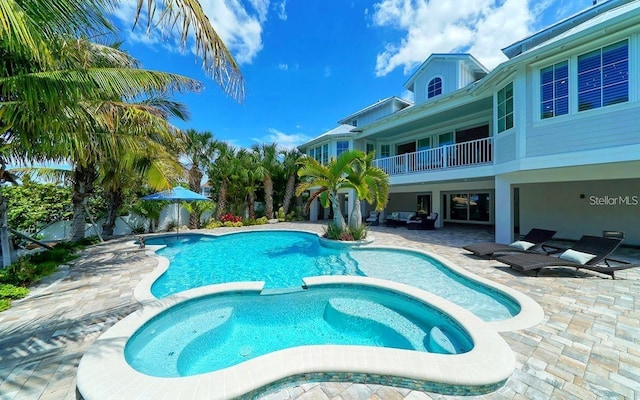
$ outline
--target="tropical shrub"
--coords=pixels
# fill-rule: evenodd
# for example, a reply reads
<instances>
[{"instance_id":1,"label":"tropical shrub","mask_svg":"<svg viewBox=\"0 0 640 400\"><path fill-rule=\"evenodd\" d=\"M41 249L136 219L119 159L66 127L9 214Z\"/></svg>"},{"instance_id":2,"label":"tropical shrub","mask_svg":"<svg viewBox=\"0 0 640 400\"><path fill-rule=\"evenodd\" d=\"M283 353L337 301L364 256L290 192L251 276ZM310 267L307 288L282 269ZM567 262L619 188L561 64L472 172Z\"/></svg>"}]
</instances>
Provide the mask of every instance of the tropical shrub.
<instances>
[{"instance_id":1,"label":"tropical shrub","mask_svg":"<svg viewBox=\"0 0 640 400\"><path fill-rule=\"evenodd\" d=\"M0 298L11 299L13 300L23 298L29 293L29 289L22 287L15 286L10 284L0 284Z\"/></svg>"},{"instance_id":2,"label":"tropical shrub","mask_svg":"<svg viewBox=\"0 0 640 400\"><path fill-rule=\"evenodd\" d=\"M334 240L345 241L353 241L362 240L366 238L367 232L367 226L363 225L357 228L349 227L348 226L341 230L337 225L331 222L324 228L324 237Z\"/></svg>"},{"instance_id":3,"label":"tropical shrub","mask_svg":"<svg viewBox=\"0 0 640 400\"><path fill-rule=\"evenodd\" d=\"M243 225L244 224L240 221L235 222L231 221L225 221L223 224L224 227L242 227Z\"/></svg>"},{"instance_id":4,"label":"tropical shrub","mask_svg":"<svg viewBox=\"0 0 640 400\"><path fill-rule=\"evenodd\" d=\"M212 220L204 227L207 229L213 229L221 227L223 224L222 222L214 220Z\"/></svg>"},{"instance_id":5,"label":"tropical shrub","mask_svg":"<svg viewBox=\"0 0 640 400\"><path fill-rule=\"evenodd\" d=\"M362 240L366 238L368 231L368 226L363 224L358 227L349 227L348 230L350 234L353 239L351 240Z\"/></svg>"}]
</instances>

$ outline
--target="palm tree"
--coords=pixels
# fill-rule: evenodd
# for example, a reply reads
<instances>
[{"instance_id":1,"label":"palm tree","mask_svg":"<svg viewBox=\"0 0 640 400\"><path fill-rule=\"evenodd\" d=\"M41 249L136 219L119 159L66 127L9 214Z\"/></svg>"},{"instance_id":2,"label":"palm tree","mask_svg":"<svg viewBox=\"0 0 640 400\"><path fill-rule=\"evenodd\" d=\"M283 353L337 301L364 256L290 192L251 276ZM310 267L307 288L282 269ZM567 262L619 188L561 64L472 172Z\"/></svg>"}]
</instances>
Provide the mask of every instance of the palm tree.
<instances>
[{"instance_id":1,"label":"palm tree","mask_svg":"<svg viewBox=\"0 0 640 400\"><path fill-rule=\"evenodd\" d=\"M255 219L255 207L256 193L260 186L262 176L258 167L260 161L256 153L251 153L244 151L240 151L237 156L239 162L237 166L237 175L239 179L236 183L241 193L244 193L246 201L249 218Z\"/></svg>"},{"instance_id":2,"label":"palm tree","mask_svg":"<svg viewBox=\"0 0 640 400\"><path fill-rule=\"evenodd\" d=\"M190 129L185 132L186 140L185 148L183 156L187 158L190 165L188 173L189 189L197 193L201 193L201 184L203 177L203 170L209 163L215 152L213 137L212 133L208 132L198 132L194 129ZM189 228L194 229L199 228L201 213L198 212L199 208L196 207L190 215L189 224Z\"/></svg>"},{"instance_id":3,"label":"palm tree","mask_svg":"<svg viewBox=\"0 0 640 400\"><path fill-rule=\"evenodd\" d=\"M104 14L110 6L117 5L117 0L0 0L0 131L3 148L8 143L11 147L1 160L3 165L9 161L64 161L65 154L56 150L73 147L78 150L95 141L111 152L118 141L108 140L114 129L106 129L104 124L110 119L106 109L125 109L118 99L136 99L142 94L156 93L163 94L173 90L198 89L199 83L176 75L156 73L122 66L134 60L120 52L77 38L82 37L99 37L106 33L114 36L115 30ZM146 3L149 27L158 26L170 29L182 26L181 42L186 43L190 29L195 32L197 54L203 58L203 67L228 93L241 100L243 93L243 81L237 65L202 11L199 2L188 0L164 0L162 13L154 13L157 1L138 2L135 24ZM85 190L93 175L91 162L82 162L78 164L78 190ZM8 247L8 234L1 230L2 248ZM5 250L2 257L6 267L11 262ZM0 194L0 215L6 207ZM85 200L80 192L75 201L80 204ZM136 141L126 137L124 143L130 146ZM104 69L105 65L121 67Z\"/></svg>"},{"instance_id":4,"label":"palm tree","mask_svg":"<svg viewBox=\"0 0 640 400\"><path fill-rule=\"evenodd\" d=\"M333 213L333 222L336 228L341 231L345 229L345 221L340 208L338 193L339 190L352 187L352 184L346 179L346 174L349 170L350 165L361 156L359 153L352 151L343 152L336 160L332 158L328 165L323 165L312 157L302 157L298 163L302 166L298 171L298 175L303 181L297 185L296 195L300 195L307 190L312 190L313 192L308 201L307 208L317 197L324 208L331 205Z\"/></svg>"},{"instance_id":5,"label":"palm tree","mask_svg":"<svg viewBox=\"0 0 640 400\"><path fill-rule=\"evenodd\" d=\"M154 191L162 190L172 186L182 176L183 168L174 152L167 151L167 147L163 145L143 152L134 153L125 151L117 160L108 160L101 164L99 184L104 188L107 199L107 211L103 228L103 235L112 236L119 210L124 203L126 193L142 186ZM142 202L156 204L159 202Z\"/></svg>"},{"instance_id":6,"label":"palm tree","mask_svg":"<svg viewBox=\"0 0 640 400\"><path fill-rule=\"evenodd\" d=\"M274 217L273 196L274 191L273 186L273 179L275 175L277 175L280 164L278 158L278 152L276 143L253 146L253 150L258 157L259 161L257 167L258 174L262 177L265 196L265 215L268 219L272 219Z\"/></svg>"},{"instance_id":7,"label":"palm tree","mask_svg":"<svg viewBox=\"0 0 640 400\"><path fill-rule=\"evenodd\" d=\"M217 141L214 144L215 153L214 160L207 169L207 174L209 178L212 188L216 188L216 219L219 219L227 212L230 181L230 177L232 173L233 165L233 161L236 151L234 147L225 142Z\"/></svg>"},{"instance_id":8,"label":"palm tree","mask_svg":"<svg viewBox=\"0 0 640 400\"><path fill-rule=\"evenodd\" d=\"M291 202L295 194L295 188L297 173L299 166L298 161L301 155L301 154L296 148L282 152L282 168L287 180L286 181L285 191L283 199L283 210L286 216L289 212Z\"/></svg>"},{"instance_id":9,"label":"palm tree","mask_svg":"<svg viewBox=\"0 0 640 400\"><path fill-rule=\"evenodd\" d=\"M348 167L346 173L346 178L350 185L354 191L354 199L353 208L349 220L349 226L354 229L359 229L362 223L362 219L360 201L362 199L375 206L375 211L381 211L386 205L388 201L389 185L389 177L383 170L372 165L372 161L374 157L374 153L365 154L364 152L357 150L351 150L357 156Z\"/></svg>"}]
</instances>

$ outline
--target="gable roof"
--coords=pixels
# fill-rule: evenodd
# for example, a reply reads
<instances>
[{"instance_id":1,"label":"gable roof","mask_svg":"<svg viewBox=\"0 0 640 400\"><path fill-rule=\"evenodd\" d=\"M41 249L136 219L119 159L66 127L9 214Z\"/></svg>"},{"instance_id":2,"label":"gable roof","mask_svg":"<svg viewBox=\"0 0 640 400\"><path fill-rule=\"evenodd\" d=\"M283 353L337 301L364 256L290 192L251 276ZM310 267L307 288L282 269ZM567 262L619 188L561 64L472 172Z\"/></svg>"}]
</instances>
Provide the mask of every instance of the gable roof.
<instances>
[{"instance_id":1,"label":"gable roof","mask_svg":"<svg viewBox=\"0 0 640 400\"><path fill-rule=\"evenodd\" d=\"M305 148L323 141L331 139L332 136L336 137L339 136L347 136L352 134L352 129L354 129L354 126L346 124L342 124L330 130L325 132L318 136L302 144L297 147L301 152Z\"/></svg>"},{"instance_id":2,"label":"gable roof","mask_svg":"<svg viewBox=\"0 0 640 400\"><path fill-rule=\"evenodd\" d=\"M599 3L595 0L594 5L567 18L558 22L502 49L502 52L510 59L557 37L581 24L613 9L635 1L633 0L611 0L600 2Z\"/></svg>"},{"instance_id":3,"label":"gable roof","mask_svg":"<svg viewBox=\"0 0 640 400\"><path fill-rule=\"evenodd\" d=\"M413 103L409 101L399 98L395 96L393 96L380 100L375 103L355 112L344 118L338 121L339 124L348 124L355 118L361 115L369 112L377 108L383 107L390 103L394 102L398 103L401 109L411 106ZM353 128L353 126L350 127Z\"/></svg>"},{"instance_id":4,"label":"gable roof","mask_svg":"<svg viewBox=\"0 0 640 400\"><path fill-rule=\"evenodd\" d=\"M474 57L468 53L433 53L418 67L404 85L404 88L410 91L414 92L414 83L419 74L423 72L432 63L436 60L456 60L464 62L473 72L488 74L489 70L485 67Z\"/></svg>"}]
</instances>

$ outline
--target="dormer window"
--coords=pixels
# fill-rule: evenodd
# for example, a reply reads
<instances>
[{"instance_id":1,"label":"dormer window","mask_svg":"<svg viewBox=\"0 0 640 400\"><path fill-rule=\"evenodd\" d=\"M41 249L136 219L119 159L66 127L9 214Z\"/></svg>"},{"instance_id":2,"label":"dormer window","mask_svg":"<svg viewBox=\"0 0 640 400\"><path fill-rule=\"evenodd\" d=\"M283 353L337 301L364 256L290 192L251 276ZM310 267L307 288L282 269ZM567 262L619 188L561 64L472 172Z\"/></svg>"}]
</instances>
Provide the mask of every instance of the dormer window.
<instances>
[{"instance_id":1,"label":"dormer window","mask_svg":"<svg viewBox=\"0 0 640 400\"><path fill-rule=\"evenodd\" d=\"M442 94L442 79L439 77L434 77L428 84L427 88L427 92L428 98L431 98L436 96Z\"/></svg>"}]
</instances>

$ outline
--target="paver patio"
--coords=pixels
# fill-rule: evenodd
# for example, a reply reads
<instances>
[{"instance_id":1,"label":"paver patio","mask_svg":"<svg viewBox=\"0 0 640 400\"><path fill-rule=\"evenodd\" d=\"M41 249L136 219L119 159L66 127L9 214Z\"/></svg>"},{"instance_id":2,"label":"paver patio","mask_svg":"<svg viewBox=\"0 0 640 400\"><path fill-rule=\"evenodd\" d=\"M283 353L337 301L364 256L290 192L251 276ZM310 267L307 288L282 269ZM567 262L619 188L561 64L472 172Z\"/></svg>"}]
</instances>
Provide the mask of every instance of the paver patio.
<instances>
[{"instance_id":1,"label":"paver patio","mask_svg":"<svg viewBox=\"0 0 640 400\"><path fill-rule=\"evenodd\" d=\"M563 269L546 269L540 277L522 275L495 261L477 259L461 249L462 245L478 241L490 241L494 237L490 232L462 227L449 227L435 231L411 231L401 228L372 227L370 233L378 244L421 249L439 254L479 275L521 291L539 302L545 311L545 321L532 329L501 334L516 354L517 369L505 386L496 392L475 398L498 399L601 399L640 398L640 269L620 271L616 281L589 273ZM75 380L76 368L83 353L99 335L119 320L141 306L133 297L133 289L143 276L153 270L157 262L135 246L127 244L132 238L123 238L90 248L67 270L63 269L21 301L14 302L11 309L0 313L0 399L76 399ZM269 400L339 399L344 400L379 399L388 400L450 399L456 397L376 385L345 383L319 383L287 387L263 397ZM311 223L281 223L276 225L261 226L256 229L289 228L321 232L323 225ZM640 249L621 248L615 257L640 262ZM233 228L223 228L214 232L237 230Z\"/></svg>"}]
</instances>

